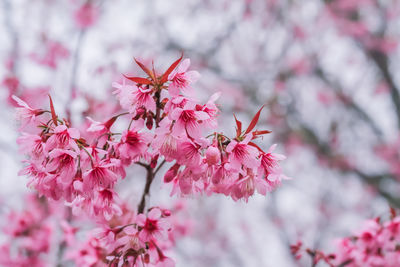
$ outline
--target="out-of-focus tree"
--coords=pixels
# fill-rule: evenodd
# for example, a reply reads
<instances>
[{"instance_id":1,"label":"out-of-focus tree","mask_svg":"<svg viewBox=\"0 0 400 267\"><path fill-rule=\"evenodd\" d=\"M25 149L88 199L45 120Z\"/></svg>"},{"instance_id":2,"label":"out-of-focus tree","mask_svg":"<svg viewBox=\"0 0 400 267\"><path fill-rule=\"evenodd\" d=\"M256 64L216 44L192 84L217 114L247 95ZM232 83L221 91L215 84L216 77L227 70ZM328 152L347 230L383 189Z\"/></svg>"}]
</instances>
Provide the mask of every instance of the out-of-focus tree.
<instances>
[{"instance_id":1,"label":"out-of-focus tree","mask_svg":"<svg viewBox=\"0 0 400 267\"><path fill-rule=\"evenodd\" d=\"M232 205L218 199L189 201L194 221L207 220L204 224L194 224L191 240L182 240L176 251L182 265L199 266L278 266L309 265L308 260L298 261L291 257L290 246L300 239L311 248L331 251L333 237L348 236L365 219L383 215L389 211L389 206L399 208L400 110L399 76L397 72L400 12L400 3L395 0L316 0L306 1L284 0L209 1L203 0L98 1L2 0L1 66L2 102L14 105L11 96L16 95L33 106L43 105L50 91L58 108L64 107L65 117L75 123L85 123L84 115L96 119L113 116L118 108L117 102L108 101L112 81L121 78L120 73L137 72L131 66L133 55L149 65L153 59L162 68L183 51L202 75L197 87L204 98L211 92L222 91L220 103L231 108L222 110L220 122L226 128L233 122L228 115L234 112L238 118L250 119L261 105L265 105L259 127L274 131L263 140L284 145L284 154L289 156L284 168L292 180L268 198L253 198L246 209L239 204ZM9 137L11 132L10 109L5 107L1 121L6 127L1 140L2 158L16 157L16 149ZM1 179L13 181L17 179L4 172ZM9 198L5 191L4 202Z\"/></svg>"}]
</instances>

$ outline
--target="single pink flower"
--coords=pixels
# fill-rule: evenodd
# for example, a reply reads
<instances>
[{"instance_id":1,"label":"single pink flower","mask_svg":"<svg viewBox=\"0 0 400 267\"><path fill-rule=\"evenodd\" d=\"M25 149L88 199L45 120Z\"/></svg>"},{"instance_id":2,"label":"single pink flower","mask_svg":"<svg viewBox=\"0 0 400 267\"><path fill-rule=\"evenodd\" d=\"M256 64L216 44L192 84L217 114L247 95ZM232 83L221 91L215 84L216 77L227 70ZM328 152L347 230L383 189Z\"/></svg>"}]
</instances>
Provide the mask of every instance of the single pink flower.
<instances>
[{"instance_id":1,"label":"single pink flower","mask_svg":"<svg viewBox=\"0 0 400 267\"><path fill-rule=\"evenodd\" d=\"M93 209L94 213L96 216L100 214L108 221L109 220L115 215L117 216L121 216L122 215L122 211L121 209L115 201L119 199L117 195L113 190L109 189L104 189L99 191L95 194L95 196L93 202Z\"/></svg>"},{"instance_id":2,"label":"single pink flower","mask_svg":"<svg viewBox=\"0 0 400 267\"><path fill-rule=\"evenodd\" d=\"M169 75L168 80L172 82L171 83L168 88L168 90L171 96L177 96L181 92L188 95L192 95L193 94L193 90L191 86L191 84L196 82L200 76L200 74L196 71L187 71L190 65L190 59L186 59L182 61L182 63Z\"/></svg>"},{"instance_id":3,"label":"single pink flower","mask_svg":"<svg viewBox=\"0 0 400 267\"><path fill-rule=\"evenodd\" d=\"M272 182L279 181L283 179L287 179L287 177L282 174L282 170L278 163L278 162L287 158L283 155L274 153L271 152L276 148L276 144L273 144L266 153L262 153L261 157L260 155L261 160L261 164L259 168L259 175L261 176L265 176L267 180L271 181Z\"/></svg>"},{"instance_id":4,"label":"single pink flower","mask_svg":"<svg viewBox=\"0 0 400 267\"><path fill-rule=\"evenodd\" d=\"M178 157L178 146L180 138L176 136L172 133L171 127L172 121L165 117L160 123L158 128L156 128L155 133L155 137L151 144L151 146L154 152L158 152L165 157L167 161L172 161Z\"/></svg>"},{"instance_id":5,"label":"single pink flower","mask_svg":"<svg viewBox=\"0 0 400 267\"><path fill-rule=\"evenodd\" d=\"M229 160L231 167L237 170L240 170L242 165L248 168L256 168L260 165L260 161L257 159L259 152L255 147L248 145L253 135L248 134L243 141L239 142L235 140L231 140L231 141L226 148L226 150L229 154Z\"/></svg>"},{"instance_id":6,"label":"single pink flower","mask_svg":"<svg viewBox=\"0 0 400 267\"><path fill-rule=\"evenodd\" d=\"M195 110L195 104L190 102L185 104L184 108L177 108L172 111L171 119L176 121L173 127L173 133L177 136L185 136L186 134L191 137L197 139L201 137L202 128L201 127L200 121L206 120L210 118L210 117L207 113L203 111L199 111Z\"/></svg>"},{"instance_id":7,"label":"single pink flower","mask_svg":"<svg viewBox=\"0 0 400 267\"><path fill-rule=\"evenodd\" d=\"M65 184L71 183L74 176L77 170L77 166L75 160L77 156L76 152L69 150L57 149L53 149L49 154L49 161L46 166L46 171L53 174L57 174L60 178L60 181Z\"/></svg>"},{"instance_id":8,"label":"single pink flower","mask_svg":"<svg viewBox=\"0 0 400 267\"><path fill-rule=\"evenodd\" d=\"M142 228L140 231L139 236L140 240L144 242L149 242L152 238L157 239L155 240L162 239L164 236L164 232L168 230L167 227L168 227L166 223L161 217L162 213L160 209L158 208L154 208L148 213L147 217L143 214L139 214L136 219L136 223Z\"/></svg>"},{"instance_id":9,"label":"single pink flower","mask_svg":"<svg viewBox=\"0 0 400 267\"><path fill-rule=\"evenodd\" d=\"M45 154L44 152L45 150L45 144L42 140L42 138L38 135L34 135L23 133L22 134L17 140L17 144L19 145L19 151L22 153L29 155L32 159L36 159L40 160L44 158Z\"/></svg>"},{"instance_id":10,"label":"single pink flower","mask_svg":"<svg viewBox=\"0 0 400 267\"><path fill-rule=\"evenodd\" d=\"M149 133L139 133L138 131L132 130L127 130L129 131L124 131L122 134L121 141L118 145L118 150L122 158L136 160L141 156L144 155L145 151L146 151L148 142L149 142L151 137Z\"/></svg>"},{"instance_id":11,"label":"single pink flower","mask_svg":"<svg viewBox=\"0 0 400 267\"><path fill-rule=\"evenodd\" d=\"M23 128L29 124L31 124L35 123L36 119L37 116L43 114L44 111L40 109L35 109L31 108L28 104L21 99L14 95L12 95L12 99L15 100L18 106L16 109L17 111L17 118L21 123L21 128Z\"/></svg>"},{"instance_id":12,"label":"single pink flower","mask_svg":"<svg viewBox=\"0 0 400 267\"><path fill-rule=\"evenodd\" d=\"M189 141L185 141L179 144L179 149L178 156L179 154L179 159L178 163L182 164L183 165L191 166L195 168L199 166L201 162L201 159L200 146Z\"/></svg>"},{"instance_id":13,"label":"single pink flower","mask_svg":"<svg viewBox=\"0 0 400 267\"><path fill-rule=\"evenodd\" d=\"M134 92L135 105L138 107L144 107L147 109L146 110L155 112L156 108L155 100L154 99L152 95L152 93L153 93L151 88L147 89L144 88L140 86L141 87L137 87L137 89L135 93Z\"/></svg>"},{"instance_id":14,"label":"single pink flower","mask_svg":"<svg viewBox=\"0 0 400 267\"><path fill-rule=\"evenodd\" d=\"M268 186L267 182L256 175L255 175L251 169L247 169L247 173L246 175L239 178L230 188L231 192L230 194L233 200L243 199L247 202L249 197L255 194L256 189L259 194L266 195L266 194L268 190Z\"/></svg>"},{"instance_id":15,"label":"single pink flower","mask_svg":"<svg viewBox=\"0 0 400 267\"><path fill-rule=\"evenodd\" d=\"M49 151L55 148L61 148L65 149L70 148L74 149L75 151L79 151L79 149L74 139L79 139L80 137L80 133L78 129L72 128L68 128L67 126L63 125L59 125L54 128L54 132L53 133L49 138L46 143L46 150Z\"/></svg>"},{"instance_id":16,"label":"single pink flower","mask_svg":"<svg viewBox=\"0 0 400 267\"><path fill-rule=\"evenodd\" d=\"M103 161L98 162L94 164L93 168L90 169L83 174L83 190L89 193L93 191L93 189L106 189L113 185L117 181L118 177L116 174L109 169L112 165Z\"/></svg>"}]
</instances>

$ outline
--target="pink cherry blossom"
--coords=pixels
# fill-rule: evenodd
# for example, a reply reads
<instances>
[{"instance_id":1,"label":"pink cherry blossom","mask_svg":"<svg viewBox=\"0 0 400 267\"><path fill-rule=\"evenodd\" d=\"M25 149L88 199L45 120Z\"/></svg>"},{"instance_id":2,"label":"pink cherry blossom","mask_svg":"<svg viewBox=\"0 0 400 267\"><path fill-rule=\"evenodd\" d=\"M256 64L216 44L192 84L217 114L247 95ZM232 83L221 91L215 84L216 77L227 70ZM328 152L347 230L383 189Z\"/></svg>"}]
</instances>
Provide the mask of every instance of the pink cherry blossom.
<instances>
[{"instance_id":1,"label":"pink cherry blossom","mask_svg":"<svg viewBox=\"0 0 400 267\"><path fill-rule=\"evenodd\" d=\"M122 215L122 211L120 207L116 204L117 194L112 190L108 189L104 189L99 191L98 191L94 198L93 210L95 215L98 216L96 215L102 214L106 220L110 220L113 215L118 216Z\"/></svg>"},{"instance_id":2,"label":"pink cherry blossom","mask_svg":"<svg viewBox=\"0 0 400 267\"><path fill-rule=\"evenodd\" d=\"M58 175L62 183L68 183L72 182L72 178L73 178L77 170L77 165L76 167L75 159L77 156L76 152L69 150L57 149L53 149L49 154L50 159L46 166L46 171L50 173L54 173Z\"/></svg>"},{"instance_id":3,"label":"pink cherry blossom","mask_svg":"<svg viewBox=\"0 0 400 267\"><path fill-rule=\"evenodd\" d=\"M282 175L282 170L278 163L278 161L284 160L286 158L284 155L273 153L272 152L276 147L276 145L272 145L266 153L262 153L261 158L261 165L259 168L259 175L263 175L267 178L266 179L272 182L276 181L280 181L283 178L288 178Z\"/></svg>"},{"instance_id":4,"label":"pink cherry blossom","mask_svg":"<svg viewBox=\"0 0 400 267\"><path fill-rule=\"evenodd\" d=\"M23 128L29 124L32 124L36 122L36 117L39 115L43 114L43 111L39 109L35 109L31 108L28 104L21 99L14 95L12 97L16 102L18 106L16 110L17 110L17 118L21 123L21 128Z\"/></svg>"},{"instance_id":5,"label":"pink cherry blossom","mask_svg":"<svg viewBox=\"0 0 400 267\"><path fill-rule=\"evenodd\" d=\"M172 112L171 117L172 120L175 120L175 123L173 127L173 133L178 136L181 136L187 134L188 136L196 139L200 138L201 132L201 121L209 119L211 117L207 113L203 111L199 111L195 110L195 103L191 102L187 102L183 108L177 108Z\"/></svg>"},{"instance_id":6,"label":"pink cherry blossom","mask_svg":"<svg viewBox=\"0 0 400 267\"><path fill-rule=\"evenodd\" d=\"M83 174L83 189L86 191L90 191L94 188L101 189L106 189L114 184L117 180L118 176L113 172L109 169L112 165L109 163L102 161L95 163L94 162L94 166Z\"/></svg>"},{"instance_id":7,"label":"pink cherry blossom","mask_svg":"<svg viewBox=\"0 0 400 267\"><path fill-rule=\"evenodd\" d=\"M139 214L136 220L137 224L141 227L144 228L140 231L139 236L140 240L144 242L147 242L154 238L154 239L158 239L163 238L163 236L168 229L166 228L168 227L161 217L162 214L160 209L156 208L154 208L148 213L147 217L143 214Z\"/></svg>"},{"instance_id":8,"label":"pink cherry blossom","mask_svg":"<svg viewBox=\"0 0 400 267\"><path fill-rule=\"evenodd\" d=\"M196 71L187 71L190 65L190 59L184 59L178 68L175 70L168 76L168 80L170 80L171 84L169 85L168 90L171 96L177 96L181 92L188 95L192 95L193 94L193 90L191 86L191 84L196 82L200 76L198 72Z\"/></svg>"},{"instance_id":9,"label":"pink cherry blossom","mask_svg":"<svg viewBox=\"0 0 400 267\"><path fill-rule=\"evenodd\" d=\"M122 158L127 158L131 159L136 160L141 156L144 155L145 151L147 147L147 142L149 142L150 138L151 135L147 133L140 133L134 130L127 130L122 133L121 141L122 142L118 144L118 150Z\"/></svg>"},{"instance_id":10,"label":"pink cherry blossom","mask_svg":"<svg viewBox=\"0 0 400 267\"><path fill-rule=\"evenodd\" d=\"M49 138L46 143L46 149L49 151L57 147L60 148L71 148L75 150L75 151L79 151L79 150L74 139L79 139L80 137L80 131L74 128L69 128L64 125L59 125L54 128L54 133Z\"/></svg>"},{"instance_id":11,"label":"pink cherry blossom","mask_svg":"<svg viewBox=\"0 0 400 267\"><path fill-rule=\"evenodd\" d=\"M76 10L74 15L75 21L78 27L83 29L87 28L91 26L97 21L99 16L99 12L98 8L93 5L93 4L89 2L87 3L86 3L81 6Z\"/></svg>"},{"instance_id":12,"label":"pink cherry blossom","mask_svg":"<svg viewBox=\"0 0 400 267\"><path fill-rule=\"evenodd\" d=\"M173 212L159 207L147 207L151 183L159 177L164 177L163 182L172 185L171 195L222 194L236 200L246 201L257 192L264 195L276 188L285 177L279 165L284 156L273 153L274 145L266 153L255 143L257 138L269 132L254 130L260 116L261 108L254 117L246 130L242 130L242 123L236 119L236 136L232 138L217 130L219 109L215 103L221 93L215 93L204 105L191 95L191 86L198 78L198 72L187 71L190 61L185 59L178 68L181 57L163 74L159 74L135 59L140 68L147 74L146 78L138 77L127 77L135 85L113 83L114 92L122 109L118 108L110 109L105 119L94 120L87 116L88 121L81 125L57 115L50 97L50 110L33 109L20 99L15 98L19 106L20 118L31 126L17 139L21 152L27 155L26 165L20 174L29 176L28 186L35 189L41 195L58 203L63 202L70 210L69 218L76 216L93 220L99 229L90 234L82 241L75 238L76 228L64 222L65 242L68 246L65 257L79 266L90 266L106 264L110 266L130 266L169 267L176 265L167 255L168 249L175 245L177 236L187 232L186 228L170 217ZM128 169L132 165L143 168L147 173L142 194L135 213L117 194L119 182L129 174ZM176 222L172 226L182 229L180 234L171 227L170 221ZM20 220L22 224L31 225L30 221ZM5 246L0 250L8 253L9 247ZM17 231L25 231L22 225ZM89 116L98 116L88 111ZM44 234L39 239L46 239ZM44 116L48 117L39 122Z\"/></svg>"},{"instance_id":13,"label":"pink cherry blossom","mask_svg":"<svg viewBox=\"0 0 400 267\"><path fill-rule=\"evenodd\" d=\"M258 154L258 150L254 147L249 145L248 144L251 139L252 135L247 135L244 140L239 142L235 140L232 140L227 147L226 150L229 154L229 158L231 167L239 171L242 165L249 168L255 168L259 166L261 162L257 158Z\"/></svg>"}]
</instances>

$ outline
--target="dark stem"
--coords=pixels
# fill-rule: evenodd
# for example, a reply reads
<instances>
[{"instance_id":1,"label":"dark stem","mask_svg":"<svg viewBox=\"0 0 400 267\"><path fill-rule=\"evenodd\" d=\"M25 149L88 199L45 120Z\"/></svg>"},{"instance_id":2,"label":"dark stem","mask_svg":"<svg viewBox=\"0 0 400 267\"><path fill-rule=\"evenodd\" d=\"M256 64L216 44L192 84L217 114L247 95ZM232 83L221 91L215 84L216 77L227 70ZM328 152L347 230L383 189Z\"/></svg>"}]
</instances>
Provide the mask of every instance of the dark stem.
<instances>
[{"instance_id":1,"label":"dark stem","mask_svg":"<svg viewBox=\"0 0 400 267\"><path fill-rule=\"evenodd\" d=\"M147 172L146 181L145 187L142 196L141 201L138 207L138 214L143 213L144 211L145 206L146 198L149 194L150 190L151 184L154 178L154 174L152 168L149 168L151 167L147 165L146 168Z\"/></svg>"},{"instance_id":2,"label":"dark stem","mask_svg":"<svg viewBox=\"0 0 400 267\"><path fill-rule=\"evenodd\" d=\"M166 162L166 160L164 159L159 166L155 169L154 174L155 176L161 168Z\"/></svg>"},{"instance_id":3,"label":"dark stem","mask_svg":"<svg viewBox=\"0 0 400 267\"><path fill-rule=\"evenodd\" d=\"M160 118L161 106L160 96L160 92L158 89L155 93L156 101L156 116L155 121L156 127L159 127Z\"/></svg>"},{"instance_id":4,"label":"dark stem","mask_svg":"<svg viewBox=\"0 0 400 267\"><path fill-rule=\"evenodd\" d=\"M377 51L371 50L367 50L367 53L376 65L380 71L383 77L389 86L392 102L394 106L397 117L398 128L399 127L400 129L400 95L399 90L396 85L389 70L389 65L388 58L384 53Z\"/></svg>"},{"instance_id":5,"label":"dark stem","mask_svg":"<svg viewBox=\"0 0 400 267\"><path fill-rule=\"evenodd\" d=\"M151 184L156 174L159 170L165 163L165 159L157 168L154 172L150 165L144 164L139 162L138 164L146 168L147 172L146 181L145 187L142 196L141 201L138 207L138 212L139 214L144 212L144 210L146 202L146 197L149 195L150 191ZM155 91L156 103L156 116L155 120L156 126L157 128L159 126L160 118L161 111L160 90Z\"/></svg>"}]
</instances>

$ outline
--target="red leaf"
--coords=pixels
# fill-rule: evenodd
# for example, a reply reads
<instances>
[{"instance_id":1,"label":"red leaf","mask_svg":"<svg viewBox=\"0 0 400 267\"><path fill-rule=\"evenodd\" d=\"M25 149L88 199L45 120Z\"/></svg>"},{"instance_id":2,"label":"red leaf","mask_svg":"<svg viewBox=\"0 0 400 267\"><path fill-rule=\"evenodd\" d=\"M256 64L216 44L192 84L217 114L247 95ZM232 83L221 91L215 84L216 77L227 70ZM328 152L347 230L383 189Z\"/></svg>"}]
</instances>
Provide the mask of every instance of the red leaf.
<instances>
[{"instance_id":1,"label":"red leaf","mask_svg":"<svg viewBox=\"0 0 400 267\"><path fill-rule=\"evenodd\" d=\"M57 119L57 115L56 115L52 99L50 95L47 96L49 96L50 106L51 114L53 122L57 127L58 124Z\"/></svg>"},{"instance_id":2,"label":"red leaf","mask_svg":"<svg viewBox=\"0 0 400 267\"><path fill-rule=\"evenodd\" d=\"M182 53L180 58L173 63L162 76L161 81L159 82L164 83L168 80L168 78L169 74L175 69L182 59L183 57L183 53Z\"/></svg>"},{"instance_id":3,"label":"red leaf","mask_svg":"<svg viewBox=\"0 0 400 267\"><path fill-rule=\"evenodd\" d=\"M255 115L249 125L245 133L246 134L247 134L253 130L257 123L259 119L260 114L264 106L264 104L260 109Z\"/></svg>"},{"instance_id":4,"label":"red leaf","mask_svg":"<svg viewBox=\"0 0 400 267\"><path fill-rule=\"evenodd\" d=\"M273 131L265 130L261 130L259 131L255 131L254 130L253 135L259 135L268 134L272 132Z\"/></svg>"},{"instance_id":5,"label":"red leaf","mask_svg":"<svg viewBox=\"0 0 400 267\"><path fill-rule=\"evenodd\" d=\"M253 138L251 139L255 139L258 138L259 135L262 135L271 133L271 131L265 130L261 130L259 131L255 131L251 134L253 134Z\"/></svg>"},{"instance_id":6,"label":"red leaf","mask_svg":"<svg viewBox=\"0 0 400 267\"><path fill-rule=\"evenodd\" d=\"M124 77L138 84L144 84L148 85L152 84L152 81L147 80L146 78L138 77L129 77L125 75L124 76Z\"/></svg>"},{"instance_id":7,"label":"red leaf","mask_svg":"<svg viewBox=\"0 0 400 267\"><path fill-rule=\"evenodd\" d=\"M108 120L104 125L108 130L109 130L116 120L117 120L118 116L119 115L115 116Z\"/></svg>"},{"instance_id":8,"label":"red leaf","mask_svg":"<svg viewBox=\"0 0 400 267\"><path fill-rule=\"evenodd\" d=\"M237 138L240 137L242 130L242 123L236 118L235 114L233 114L235 119L237 128L236 127L236 132L237 136L236 136Z\"/></svg>"},{"instance_id":9,"label":"red leaf","mask_svg":"<svg viewBox=\"0 0 400 267\"><path fill-rule=\"evenodd\" d=\"M248 145L250 145L258 149L260 152L265 153L259 146L252 142L249 142Z\"/></svg>"},{"instance_id":10,"label":"red leaf","mask_svg":"<svg viewBox=\"0 0 400 267\"><path fill-rule=\"evenodd\" d=\"M394 219L395 218L397 214L396 215L396 210L392 207L390 207L391 220L392 219Z\"/></svg>"},{"instance_id":11,"label":"red leaf","mask_svg":"<svg viewBox=\"0 0 400 267\"><path fill-rule=\"evenodd\" d=\"M150 77L151 77L152 80L154 80L154 76L152 72L142 63L134 58L135 61L144 72Z\"/></svg>"}]
</instances>

